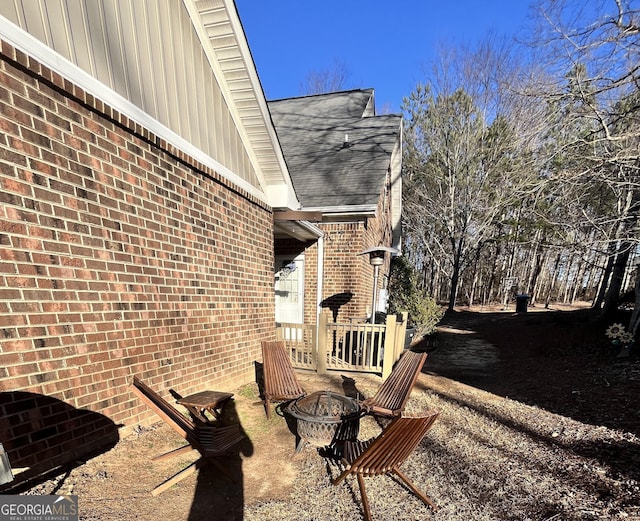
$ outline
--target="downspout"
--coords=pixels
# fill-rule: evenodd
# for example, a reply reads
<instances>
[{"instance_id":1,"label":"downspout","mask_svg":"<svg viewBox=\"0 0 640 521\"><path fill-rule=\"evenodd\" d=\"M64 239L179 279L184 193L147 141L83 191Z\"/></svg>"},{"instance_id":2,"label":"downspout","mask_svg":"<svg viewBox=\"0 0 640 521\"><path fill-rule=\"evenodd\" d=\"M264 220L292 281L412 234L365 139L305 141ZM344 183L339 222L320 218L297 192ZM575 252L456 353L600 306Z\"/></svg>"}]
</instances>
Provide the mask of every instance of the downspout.
<instances>
[{"instance_id":1,"label":"downspout","mask_svg":"<svg viewBox=\"0 0 640 521\"><path fill-rule=\"evenodd\" d=\"M297 224L317 237L317 286L316 309L316 324L318 324L320 316L323 291L324 258L324 233L318 226L306 221L297 221Z\"/></svg>"},{"instance_id":2,"label":"downspout","mask_svg":"<svg viewBox=\"0 0 640 521\"><path fill-rule=\"evenodd\" d=\"M317 292L316 315L316 324L319 324L320 315L321 311L321 306L323 291L324 258L324 235L318 236L317 267Z\"/></svg>"}]
</instances>

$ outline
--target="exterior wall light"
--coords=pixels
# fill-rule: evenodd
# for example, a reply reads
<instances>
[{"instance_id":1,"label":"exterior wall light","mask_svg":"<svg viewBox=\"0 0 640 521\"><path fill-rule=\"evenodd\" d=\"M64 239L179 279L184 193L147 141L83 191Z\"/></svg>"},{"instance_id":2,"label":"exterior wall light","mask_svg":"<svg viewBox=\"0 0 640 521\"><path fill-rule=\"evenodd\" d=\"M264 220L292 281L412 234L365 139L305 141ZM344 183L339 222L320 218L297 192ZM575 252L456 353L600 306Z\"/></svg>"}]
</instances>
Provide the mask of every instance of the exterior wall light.
<instances>
[{"instance_id":1,"label":"exterior wall light","mask_svg":"<svg viewBox=\"0 0 640 521\"><path fill-rule=\"evenodd\" d=\"M363 255L368 254L370 263L374 268L374 275L373 288L371 312L371 323L375 324L376 317L377 285L378 287L379 272L380 266L384 265L385 261L385 256L387 252L391 254L398 254L399 250L390 247L382 246L376 246L363 251L358 255Z\"/></svg>"}]
</instances>

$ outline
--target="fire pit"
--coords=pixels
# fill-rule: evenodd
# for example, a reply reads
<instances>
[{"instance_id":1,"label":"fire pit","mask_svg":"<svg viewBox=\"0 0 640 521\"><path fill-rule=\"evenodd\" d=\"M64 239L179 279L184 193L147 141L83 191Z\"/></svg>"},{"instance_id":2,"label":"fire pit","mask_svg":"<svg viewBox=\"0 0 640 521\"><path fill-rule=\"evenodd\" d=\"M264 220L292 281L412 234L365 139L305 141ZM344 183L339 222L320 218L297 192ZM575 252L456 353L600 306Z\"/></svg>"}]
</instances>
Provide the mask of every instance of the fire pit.
<instances>
[{"instance_id":1,"label":"fire pit","mask_svg":"<svg viewBox=\"0 0 640 521\"><path fill-rule=\"evenodd\" d=\"M351 440L356 439L359 431L360 409L358 402L354 399L331 391L320 391L297 399L286 409L297 421L297 433L300 438L296 451L300 451L306 441L315 446L322 447L329 446L336 441Z\"/></svg>"}]
</instances>

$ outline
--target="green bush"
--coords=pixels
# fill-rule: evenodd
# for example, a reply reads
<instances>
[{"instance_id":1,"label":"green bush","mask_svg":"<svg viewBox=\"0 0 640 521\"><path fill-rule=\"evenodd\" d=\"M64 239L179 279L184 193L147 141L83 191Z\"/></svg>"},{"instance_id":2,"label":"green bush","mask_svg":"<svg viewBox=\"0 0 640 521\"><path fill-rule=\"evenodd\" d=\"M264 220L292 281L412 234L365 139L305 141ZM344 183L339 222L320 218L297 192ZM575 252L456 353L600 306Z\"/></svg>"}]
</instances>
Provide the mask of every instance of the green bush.
<instances>
[{"instance_id":1,"label":"green bush","mask_svg":"<svg viewBox=\"0 0 640 521\"><path fill-rule=\"evenodd\" d=\"M433 333L445 310L418 286L418 275L413 267L405 257L396 257L392 259L388 288L389 294L389 313L395 313L408 312L409 323L416 328L416 335L423 336Z\"/></svg>"}]
</instances>

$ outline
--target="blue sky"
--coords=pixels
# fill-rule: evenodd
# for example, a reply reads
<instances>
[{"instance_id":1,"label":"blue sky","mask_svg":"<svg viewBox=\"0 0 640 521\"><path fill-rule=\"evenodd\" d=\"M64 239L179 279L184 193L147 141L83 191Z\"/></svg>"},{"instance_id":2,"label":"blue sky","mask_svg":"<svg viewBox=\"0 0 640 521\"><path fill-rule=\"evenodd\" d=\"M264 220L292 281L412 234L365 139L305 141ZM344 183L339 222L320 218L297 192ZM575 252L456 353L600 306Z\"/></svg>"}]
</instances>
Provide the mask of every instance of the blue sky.
<instances>
[{"instance_id":1,"label":"blue sky","mask_svg":"<svg viewBox=\"0 0 640 521\"><path fill-rule=\"evenodd\" d=\"M472 44L480 40L491 30L499 34L516 36L527 23L528 0L301 0L236 0L236 4L266 97L270 100L301 95L300 86L308 72L330 69L336 61L343 63L350 73L348 88L375 88L376 106L399 112L402 100L424 76L424 72L435 55L438 44Z\"/></svg>"}]
</instances>

